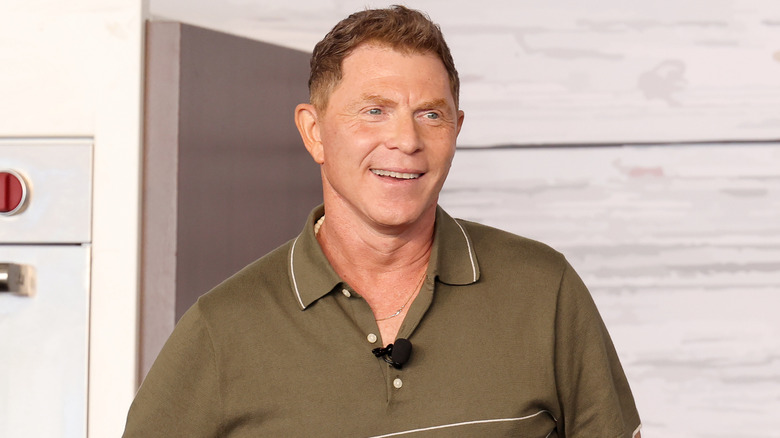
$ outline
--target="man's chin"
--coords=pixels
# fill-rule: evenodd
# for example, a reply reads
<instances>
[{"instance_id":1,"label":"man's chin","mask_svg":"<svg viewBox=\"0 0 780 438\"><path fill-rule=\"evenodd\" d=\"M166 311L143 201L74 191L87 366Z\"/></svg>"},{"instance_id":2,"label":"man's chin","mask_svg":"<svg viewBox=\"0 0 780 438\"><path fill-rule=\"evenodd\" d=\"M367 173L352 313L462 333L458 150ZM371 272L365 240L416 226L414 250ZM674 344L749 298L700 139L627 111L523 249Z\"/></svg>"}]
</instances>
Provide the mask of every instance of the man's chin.
<instances>
[{"instance_id":1,"label":"man's chin","mask_svg":"<svg viewBox=\"0 0 780 438\"><path fill-rule=\"evenodd\" d=\"M435 216L435 204L433 208L427 207L423 208L418 206L414 208L398 206L388 206L376 209L370 213L370 220L378 227L390 229L403 229L417 226L418 225L425 225L434 220Z\"/></svg>"}]
</instances>

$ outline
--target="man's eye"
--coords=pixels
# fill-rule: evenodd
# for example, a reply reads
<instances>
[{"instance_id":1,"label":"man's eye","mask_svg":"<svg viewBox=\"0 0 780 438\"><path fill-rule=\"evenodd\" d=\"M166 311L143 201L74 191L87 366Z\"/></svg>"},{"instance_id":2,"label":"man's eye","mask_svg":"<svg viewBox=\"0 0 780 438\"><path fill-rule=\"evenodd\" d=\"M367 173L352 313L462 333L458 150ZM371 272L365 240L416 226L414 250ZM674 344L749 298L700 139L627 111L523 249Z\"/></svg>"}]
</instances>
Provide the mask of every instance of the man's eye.
<instances>
[{"instance_id":1,"label":"man's eye","mask_svg":"<svg viewBox=\"0 0 780 438\"><path fill-rule=\"evenodd\" d=\"M371 108L373 109L368 110L368 114L373 115L381 115L382 113L381 109L375 108Z\"/></svg>"},{"instance_id":2,"label":"man's eye","mask_svg":"<svg viewBox=\"0 0 780 438\"><path fill-rule=\"evenodd\" d=\"M438 113L434 112L428 112L430 113L426 113L425 116L426 118L434 120L439 118L440 117Z\"/></svg>"}]
</instances>

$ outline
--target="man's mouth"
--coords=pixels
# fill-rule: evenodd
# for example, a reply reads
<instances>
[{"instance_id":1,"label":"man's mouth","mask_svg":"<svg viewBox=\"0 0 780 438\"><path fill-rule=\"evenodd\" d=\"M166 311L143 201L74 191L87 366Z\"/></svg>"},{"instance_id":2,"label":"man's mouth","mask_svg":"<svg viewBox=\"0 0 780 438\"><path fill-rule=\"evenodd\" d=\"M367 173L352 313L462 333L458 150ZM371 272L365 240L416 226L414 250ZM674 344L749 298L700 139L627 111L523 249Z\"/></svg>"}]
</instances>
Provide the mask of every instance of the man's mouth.
<instances>
[{"instance_id":1,"label":"man's mouth","mask_svg":"<svg viewBox=\"0 0 780 438\"><path fill-rule=\"evenodd\" d=\"M392 177L392 178L409 180L410 179L416 179L423 175L420 173L404 173L386 170L376 169L372 169L370 171L379 176Z\"/></svg>"}]
</instances>

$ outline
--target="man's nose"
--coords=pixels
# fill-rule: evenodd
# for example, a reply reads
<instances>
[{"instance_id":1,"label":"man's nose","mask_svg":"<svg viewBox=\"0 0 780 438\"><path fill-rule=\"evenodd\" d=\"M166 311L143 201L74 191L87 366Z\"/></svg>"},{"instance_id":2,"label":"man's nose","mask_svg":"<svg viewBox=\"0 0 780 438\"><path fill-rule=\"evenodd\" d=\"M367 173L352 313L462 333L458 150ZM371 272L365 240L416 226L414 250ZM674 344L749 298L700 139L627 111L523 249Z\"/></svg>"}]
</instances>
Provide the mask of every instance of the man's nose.
<instances>
[{"instance_id":1,"label":"man's nose","mask_svg":"<svg viewBox=\"0 0 780 438\"><path fill-rule=\"evenodd\" d=\"M407 154L411 154L423 148L423 144L419 130L420 128L416 122L414 116L403 116L396 119L393 125L393 132L387 146L398 149Z\"/></svg>"}]
</instances>

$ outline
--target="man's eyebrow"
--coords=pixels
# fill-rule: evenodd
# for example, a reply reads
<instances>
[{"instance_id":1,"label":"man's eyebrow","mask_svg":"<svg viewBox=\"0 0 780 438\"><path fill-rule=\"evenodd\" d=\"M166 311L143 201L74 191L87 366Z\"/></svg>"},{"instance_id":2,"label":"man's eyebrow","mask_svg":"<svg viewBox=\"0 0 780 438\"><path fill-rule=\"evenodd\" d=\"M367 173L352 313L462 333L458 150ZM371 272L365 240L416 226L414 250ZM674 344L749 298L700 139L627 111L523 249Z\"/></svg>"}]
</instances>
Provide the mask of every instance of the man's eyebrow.
<instances>
[{"instance_id":1,"label":"man's eyebrow","mask_svg":"<svg viewBox=\"0 0 780 438\"><path fill-rule=\"evenodd\" d=\"M368 103L374 105L389 107L395 106L397 102L389 98L376 94L364 94L353 104L358 105L362 105ZM434 109L443 110L449 108L450 104L444 97L422 102L416 105L417 108L421 110Z\"/></svg>"},{"instance_id":2,"label":"man's eyebrow","mask_svg":"<svg viewBox=\"0 0 780 438\"><path fill-rule=\"evenodd\" d=\"M395 104L395 101L392 100L377 94L364 94L360 96L359 102L364 103L370 103L383 106L390 106Z\"/></svg>"},{"instance_id":3,"label":"man's eyebrow","mask_svg":"<svg viewBox=\"0 0 780 438\"><path fill-rule=\"evenodd\" d=\"M443 98L440 98L429 101L425 101L418 105L419 108L426 109L432 108L436 109L445 108L449 107L449 104L447 100Z\"/></svg>"}]
</instances>

